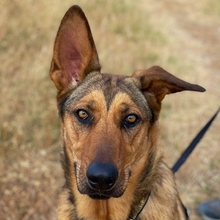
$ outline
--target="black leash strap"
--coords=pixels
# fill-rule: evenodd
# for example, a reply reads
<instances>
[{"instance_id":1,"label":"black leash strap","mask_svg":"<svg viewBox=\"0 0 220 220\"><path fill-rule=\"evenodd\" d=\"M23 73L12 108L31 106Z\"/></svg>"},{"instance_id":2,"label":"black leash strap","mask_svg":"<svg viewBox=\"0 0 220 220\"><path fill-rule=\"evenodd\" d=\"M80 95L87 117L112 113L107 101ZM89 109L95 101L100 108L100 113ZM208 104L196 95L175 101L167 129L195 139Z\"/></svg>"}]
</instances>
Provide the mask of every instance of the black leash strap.
<instances>
[{"instance_id":1,"label":"black leash strap","mask_svg":"<svg viewBox=\"0 0 220 220\"><path fill-rule=\"evenodd\" d=\"M215 114L213 116L207 123L200 131L197 135L192 141L185 151L183 153L172 168L173 173L177 172L178 170L186 160L195 148L196 146L202 138L218 114L220 109L220 107Z\"/></svg>"}]
</instances>

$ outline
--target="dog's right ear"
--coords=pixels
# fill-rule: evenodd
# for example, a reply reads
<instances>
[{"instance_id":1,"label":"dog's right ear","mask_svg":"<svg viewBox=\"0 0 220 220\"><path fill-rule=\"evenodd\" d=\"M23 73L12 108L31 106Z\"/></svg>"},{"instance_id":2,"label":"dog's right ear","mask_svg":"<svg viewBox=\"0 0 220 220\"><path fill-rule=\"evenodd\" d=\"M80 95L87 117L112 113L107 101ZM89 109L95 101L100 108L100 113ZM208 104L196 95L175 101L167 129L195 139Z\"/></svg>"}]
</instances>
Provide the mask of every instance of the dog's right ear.
<instances>
[{"instance_id":1,"label":"dog's right ear","mask_svg":"<svg viewBox=\"0 0 220 220\"><path fill-rule=\"evenodd\" d=\"M81 8L78 6L72 6L66 13L62 20L55 40L53 57L50 70L50 76L58 90L58 95L65 93L70 89L78 85L84 79L87 74L91 72L96 71L100 72L101 67L100 66L98 56L89 25L85 15Z\"/></svg>"}]
</instances>

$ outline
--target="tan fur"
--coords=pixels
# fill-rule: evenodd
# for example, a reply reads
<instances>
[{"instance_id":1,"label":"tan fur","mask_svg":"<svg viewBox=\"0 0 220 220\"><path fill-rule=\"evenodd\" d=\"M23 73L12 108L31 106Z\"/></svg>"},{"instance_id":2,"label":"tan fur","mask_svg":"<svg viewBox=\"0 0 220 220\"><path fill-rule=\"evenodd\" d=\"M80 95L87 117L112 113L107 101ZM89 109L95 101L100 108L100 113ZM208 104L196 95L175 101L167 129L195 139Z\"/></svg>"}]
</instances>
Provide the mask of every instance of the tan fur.
<instances>
[{"instance_id":1,"label":"tan fur","mask_svg":"<svg viewBox=\"0 0 220 220\"><path fill-rule=\"evenodd\" d=\"M127 205L127 210L129 210L138 176L139 176L146 158L144 157L140 160L138 165L135 164L136 160L140 159L142 152L136 151L138 144L136 143L132 143L128 145L121 145L121 152L116 152L115 155L119 157L114 158L116 162L120 163L123 159L124 155L126 155L126 163L121 167L131 166L134 164L137 171L134 172L135 175L129 180L130 183L127 187L126 193L122 197L115 199L113 198L106 201L94 201L87 196L79 193L76 187L76 182L75 175L71 176L72 183L74 194L78 196L76 196L76 204L79 216L80 217L84 217L86 219L96 219L99 212L100 212L101 219L125 219L128 214L123 211ZM106 120L100 120L97 130L91 131L94 134L89 136L92 138L88 140L91 143L97 143L102 135L106 127L109 133L108 137L114 137L115 140L119 140L121 138L117 135L118 131L112 125L111 121L114 120L113 116L115 112L120 111L120 104L125 102L129 103L134 106L134 109L138 110L128 96L124 94L117 95L108 113L105 104L104 98L101 92L94 91L88 95L82 98L82 100L75 107L81 106L85 103L88 103L90 99L95 102L96 110L100 116L100 118L104 118ZM87 142L86 136L89 134L81 134L74 127L74 122L68 115L64 120L64 138L68 146L71 146L72 149L68 149L69 156L71 159L71 164L73 164L73 161L77 161L81 164L86 166L94 157L93 153L97 152L96 151L95 146L89 146L83 141ZM137 133L136 142L141 142L143 138L146 134L146 129L141 128ZM113 151L119 151L117 143L115 145ZM81 148L84 146L88 147L85 149ZM134 156L135 152L137 154L135 158ZM109 141L107 140L103 140L104 142ZM113 217L107 217L108 215ZM126 141L128 144L129 140ZM133 164L129 164L132 162ZM85 213L85 209L87 210ZM116 211L113 209L117 209Z\"/></svg>"},{"instance_id":2,"label":"tan fur","mask_svg":"<svg viewBox=\"0 0 220 220\"><path fill-rule=\"evenodd\" d=\"M116 155L115 161L119 163L126 156L126 162L123 167L131 166L131 172L134 174L129 180L125 193L119 198L111 198L107 200L102 200L94 201L86 195L79 194L76 182L75 173L70 174L71 180L76 201L76 209L79 217L84 219L105 220L109 219L126 220L132 201L136 184L146 161L150 149L156 151L157 156L155 162L156 162L161 158L162 154L161 148L157 147L158 131L157 124L155 127L151 128L151 132L149 135L149 142L151 145L147 148L142 146L148 130L147 126L141 126L136 132L136 136L132 142L127 136L127 140L123 140L126 144L120 146L123 148L123 152L117 152ZM178 198L173 177L170 170L162 163L160 167L160 178L163 179L163 184L154 182L155 191L152 192L149 202L146 207L141 216L151 216L151 219L161 219L161 216L169 216L163 219L172 219L174 214L167 211L167 207L170 207L172 202L174 207L177 205L176 202ZM108 113L106 109L104 98L101 92L95 91L80 99L82 100L76 105L76 108L85 104L91 100L95 102L96 110L102 119L104 120L99 122L98 130L92 131L91 139L88 141L92 143L97 143L102 135L101 135L105 128L110 131L108 136L113 136L115 140L119 140L120 136L117 137L118 130L113 127L111 121L114 121L115 112L119 112L122 103L128 103L133 106L134 110L141 114L139 110L131 100L128 95L119 93L115 98ZM80 134L78 130L74 128L74 121L68 114L64 119L64 123L63 127L64 133L64 138L67 145L72 147L67 151L72 165L74 160L86 166L92 158L94 158L95 149L92 148L97 146L87 145L87 138L88 134ZM59 219L70 219L66 217L72 212L71 204L68 201L68 190L64 190L60 197L59 208ZM116 148L114 152L121 149ZM86 146L85 150L81 147ZM114 147L118 147L117 143ZM158 209L161 211L158 214ZM170 194L172 197L168 198Z\"/></svg>"},{"instance_id":3,"label":"tan fur","mask_svg":"<svg viewBox=\"0 0 220 220\"><path fill-rule=\"evenodd\" d=\"M164 162L163 157L163 149L160 143L158 120L162 101L165 95L186 90L202 92L206 90L200 86L183 81L157 66L144 70L136 71L131 77L108 74L102 74L98 56L87 19L79 6L72 6L65 15L62 21L55 41L53 58L51 63L50 76L58 90L57 99L59 112L62 120L62 131L63 150L61 156L66 181L59 199L58 214L58 220L184 220L188 219L177 192L173 174ZM143 206L148 197L147 205ZM136 217L140 211L140 216Z\"/></svg>"}]
</instances>

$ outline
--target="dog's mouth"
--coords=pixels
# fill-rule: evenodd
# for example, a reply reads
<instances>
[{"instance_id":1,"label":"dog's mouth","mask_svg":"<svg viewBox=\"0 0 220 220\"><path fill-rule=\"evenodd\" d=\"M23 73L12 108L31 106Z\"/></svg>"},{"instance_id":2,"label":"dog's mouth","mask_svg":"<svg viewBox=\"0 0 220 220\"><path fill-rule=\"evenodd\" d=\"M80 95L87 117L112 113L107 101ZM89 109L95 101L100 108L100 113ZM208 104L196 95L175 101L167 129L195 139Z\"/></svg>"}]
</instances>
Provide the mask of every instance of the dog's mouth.
<instances>
[{"instance_id":1,"label":"dog's mouth","mask_svg":"<svg viewBox=\"0 0 220 220\"><path fill-rule=\"evenodd\" d=\"M93 189L89 186L85 187L87 188L82 188L78 187L78 190L83 194L87 194L91 199L98 200L106 200L112 197L115 198L121 197L122 196L124 192L126 187L124 187L124 185L117 184L115 187L108 191L104 191L96 190Z\"/></svg>"},{"instance_id":2,"label":"dog's mouth","mask_svg":"<svg viewBox=\"0 0 220 220\"><path fill-rule=\"evenodd\" d=\"M101 194L91 194L87 195L92 199L97 200L106 200L110 198L111 197L106 195L99 193Z\"/></svg>"}]
</instances>

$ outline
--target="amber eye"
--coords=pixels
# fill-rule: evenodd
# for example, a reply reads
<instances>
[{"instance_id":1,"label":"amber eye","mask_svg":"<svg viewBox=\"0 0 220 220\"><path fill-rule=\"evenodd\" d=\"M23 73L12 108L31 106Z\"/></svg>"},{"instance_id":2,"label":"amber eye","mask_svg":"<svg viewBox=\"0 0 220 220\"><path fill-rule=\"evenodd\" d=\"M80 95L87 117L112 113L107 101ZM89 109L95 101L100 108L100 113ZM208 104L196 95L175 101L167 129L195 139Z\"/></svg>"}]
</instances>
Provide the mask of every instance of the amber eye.
<instances>
[{"instance_id":1,"label":"amber eye","mask_svg":"<svg viewBox=\"0 0 220 220\"><path fill-rule=\"evenodd\" d=\"M88 117L88 115L86 111L82 110L78 110L77 112L77 116L78 115L80 119L86 120Z\"/></svg>"},{"instance_id":2,"label":"amber eye","mask_svg":"<svg viewBox=\"0 0 220 220\"><path fill-rule=\"evenodd\" d=\"M85 124L89 124L92 120L93 118L88 114L90 113L86 113L88 112L82 109L80 109L78 110L74 113L77 118L81 123Z\"/></svg>"},{"instance_id":3,"label":"amber eye","mask_svg":"<svg viewBox=\"0 0 220 220\"><path fill-rule=\"evenodd\" d=\"M131 124L136 122L137 118L137 116L133 114L134 115L131 115L127 116L126 121L126 122Z\"/></svg>"},{"instance_id":4,"label":"amber eye","mask_svg":"<svg viewBox=\"0 0 220 220\"><path fill-rule=\"evenodd\" d=\"M136 126L140 121L140 118L135 114L131 114L127 116L126 116L122 123L123 127L127 128L131 128Z\"/></svg>"}]
</instances>

